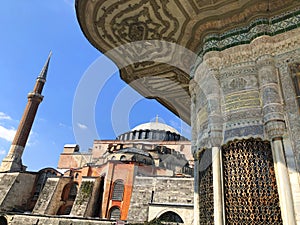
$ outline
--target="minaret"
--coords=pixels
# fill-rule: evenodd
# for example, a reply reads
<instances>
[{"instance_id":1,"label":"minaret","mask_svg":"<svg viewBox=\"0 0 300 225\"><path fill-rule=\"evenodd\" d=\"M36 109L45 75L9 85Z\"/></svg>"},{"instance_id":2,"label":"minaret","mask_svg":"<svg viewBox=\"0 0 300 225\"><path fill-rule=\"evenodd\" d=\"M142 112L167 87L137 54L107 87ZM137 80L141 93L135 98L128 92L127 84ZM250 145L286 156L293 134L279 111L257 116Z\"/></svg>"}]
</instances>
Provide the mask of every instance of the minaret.
<instances>
[{"instance_id":1,"label":"minaret","mask_svg":"<svg viewBox=\"0 0 300 225\"><path fill-rule=\"evenodd\" d=\"M52 53L50 52L49 56L36 81L33 91L28 94L28 102L25 109L21 120L14 138L7 156L3 160L0 168L0 172L16 172L25 171L26 167L22 165L22 155L32 127L38 107L41 102L42 102L43 98L42 93L43 87L45 83L50 59Z\"/></svg>"}]
</instances>

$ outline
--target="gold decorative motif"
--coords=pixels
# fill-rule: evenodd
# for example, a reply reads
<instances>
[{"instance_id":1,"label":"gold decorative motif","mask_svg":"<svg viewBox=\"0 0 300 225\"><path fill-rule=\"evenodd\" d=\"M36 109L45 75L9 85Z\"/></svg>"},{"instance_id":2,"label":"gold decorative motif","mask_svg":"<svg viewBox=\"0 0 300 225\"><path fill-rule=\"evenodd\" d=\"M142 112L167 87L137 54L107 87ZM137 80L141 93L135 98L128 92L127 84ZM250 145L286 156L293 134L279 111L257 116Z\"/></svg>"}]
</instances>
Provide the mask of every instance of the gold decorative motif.
<instances>
[{"instance_id":1,"label":"gold decorative motif","mask_svg":"<svg viewBox=\"0 0 300 225\"><path fill-rule=\"evenodd\" d=\"M232 94L225 97L225 110L226 112L234 110L243 109L247 108L260 107L261 106L261 102L258 91L246 91L248 92L236 93Z\"/></svg>"}]
</instances>

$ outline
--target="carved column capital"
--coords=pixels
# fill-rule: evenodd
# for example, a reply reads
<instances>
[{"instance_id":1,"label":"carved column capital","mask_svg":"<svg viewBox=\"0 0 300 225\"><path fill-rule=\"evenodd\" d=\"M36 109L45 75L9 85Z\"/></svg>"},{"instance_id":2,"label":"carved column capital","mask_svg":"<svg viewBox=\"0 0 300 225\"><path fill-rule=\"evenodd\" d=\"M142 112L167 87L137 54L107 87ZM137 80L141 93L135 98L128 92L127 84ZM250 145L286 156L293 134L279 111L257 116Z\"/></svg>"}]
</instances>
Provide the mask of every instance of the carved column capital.
<instances>
[{"instance_id":1,"label":"carved column capital","mask_svg":"<svg viewBox=\"0 0 300 225\"><path fill-rule=\"evenodd\" d=\"M286 128L285 121L283 120L272 120L274 121L269 121L265 123L265 128L268 136L270 140L279 139L277 138L282 138L285 132Z\"/></svg>"},{"instance_id":2,"label":"carved column capital","mask_svg":"<svg viewBox=\"0 0 300 225\"><path fill-rule=\"evenodd\" d=\"M258 75L259 79L263 108L262 112L263 112L264 127L266 132L268 136L271 140L275 138L282 137L285 131L285 123L284 119L283 108L281 99L280 90L278 83L277 69L276 69L274 57L269 54L261 56L257 58Z\"/></svg>"}]
</instances>

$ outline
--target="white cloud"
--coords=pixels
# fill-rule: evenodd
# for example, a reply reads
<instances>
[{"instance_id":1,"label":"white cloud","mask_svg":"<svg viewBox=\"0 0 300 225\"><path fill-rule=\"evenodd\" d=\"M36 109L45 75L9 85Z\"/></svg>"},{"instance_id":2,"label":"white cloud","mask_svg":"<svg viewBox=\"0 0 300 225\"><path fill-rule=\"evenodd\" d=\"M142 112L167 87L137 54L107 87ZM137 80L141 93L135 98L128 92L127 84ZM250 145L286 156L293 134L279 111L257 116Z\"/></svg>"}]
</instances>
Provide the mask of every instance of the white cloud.
<instances>
[{"instance_id":1,"label":"white cloud","mask_svg":"<svg viewBox=\"0 0 300 225\"><path fill-rule=\"evenodd\" d=\"M86 125L79 123L77 123L77 126L81 129L87 129L88 127Z\"/></svg>"},{"instance_id":2,"label":"white cloud","mask_svg":"<svg viewBox=\"0 0 300 225\"><path fill-rule=\"evenodd\" d=\"M0 150L0 155L6 155L6 151L4 150Z\"/></svg>"},{"instance_id":3,"label":"white cloud","mask_svg":"<svg viewBox=\"0 0 300 225\"><path fill-rule=\"evenodd\" d=\"M64 128L72 129L72 127L64 123L60 122L58 125L59 127ZM78 126L79 126L79 125L78 124Z\"/></svg>"},{"instance_id":4,"label":"white cloud","mask_svg":"<svg viewBox=\"0 0 300 225\"><path fill-rule=\"evenodd\" d=\"M5 139L7 141L11 141L9 142L13 141L13 139L15 135L16 131L15 128L11 128L9 129L4 127L0 125L0 138Z\"/></svg>"},{"instance_id":5,"label":"white cloud","mask_svg":"<svg viewBox=\"0 0 300 225\"><path fill-rule=\"evenodd\" d=\"M0 120L12 120L12 118L8 115L3 112L0 112Z\"/></svg>"},{"instance_id":6,"label":"white cloud","mask_svg":"<svg viewBox=\"0 0 300 225\"><path fill-rule=\"evenodd\" d=\"M67 126L63 123L61 121L58 125L60 126L58 127L65 127Z\"/></svg>"}]
</instances>

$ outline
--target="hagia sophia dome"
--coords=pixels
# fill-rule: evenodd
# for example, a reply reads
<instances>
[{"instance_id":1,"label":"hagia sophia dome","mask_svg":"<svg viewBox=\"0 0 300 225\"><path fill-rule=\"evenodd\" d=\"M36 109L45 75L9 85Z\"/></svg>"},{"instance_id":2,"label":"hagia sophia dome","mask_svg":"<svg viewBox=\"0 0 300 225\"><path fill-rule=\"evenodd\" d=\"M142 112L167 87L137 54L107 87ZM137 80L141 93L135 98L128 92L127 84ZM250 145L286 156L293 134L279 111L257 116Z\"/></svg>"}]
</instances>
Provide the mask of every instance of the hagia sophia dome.
<instances>
[{"instance_id":1,"label":"hagia sophia dome","mask_svg":"<svg viewBox=\"0 0 300 225\"><path fill-rule=\"evenodd\" d=\"M156 121L157 122L150 122L141 124L133 128L132 131L137 130L155 130L168 131L172 133L176 133L179 134L179 132L174 128L166 124Z\"/></svg>"},{"instance_id":2,"label":"hagia sophia dome","mask_svg":"<svg viewBox=\"0 0 300 225\"><path fill-rule=\"evenodd\" d=\"M131 130L118 136L117 139L126 141L131 140L146 140L153 141L151 140L159 141L157 140L164 141L184 141L188 140L187 138L183 136L174 128L164 123L158 121L158 117L157 117L155 122L149 122L138 125Z\"/></svg>"}]
</instances>

